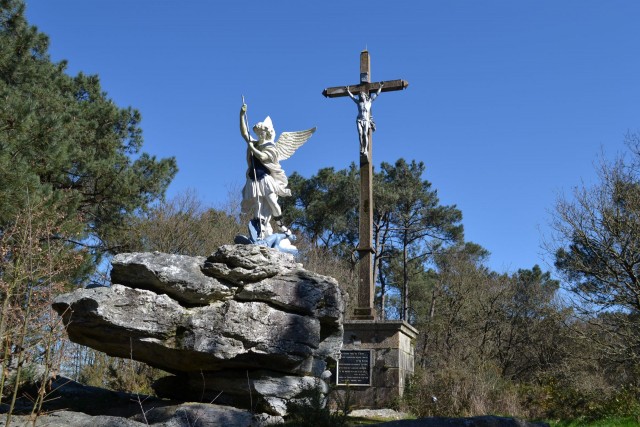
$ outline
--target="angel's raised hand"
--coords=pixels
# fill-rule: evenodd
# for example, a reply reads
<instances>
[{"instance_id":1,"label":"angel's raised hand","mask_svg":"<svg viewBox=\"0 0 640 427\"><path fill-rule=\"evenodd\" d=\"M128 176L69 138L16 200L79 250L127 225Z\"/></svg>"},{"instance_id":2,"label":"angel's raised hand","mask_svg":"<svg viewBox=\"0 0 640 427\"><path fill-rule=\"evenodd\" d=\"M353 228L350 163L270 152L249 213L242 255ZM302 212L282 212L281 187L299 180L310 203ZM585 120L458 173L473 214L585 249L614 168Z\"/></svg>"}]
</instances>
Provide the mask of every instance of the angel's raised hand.
<instances>
[{"instance_id":1,"label":"angel's raised hand","mask_svg":"<svg viewBox=\"0 0 640 427\"><path fill-rule=\"evenodd\" d=\"M241 110L243 113L247 111L247 104L243 103L241 109Z\"/></svg>"}]
</instances>

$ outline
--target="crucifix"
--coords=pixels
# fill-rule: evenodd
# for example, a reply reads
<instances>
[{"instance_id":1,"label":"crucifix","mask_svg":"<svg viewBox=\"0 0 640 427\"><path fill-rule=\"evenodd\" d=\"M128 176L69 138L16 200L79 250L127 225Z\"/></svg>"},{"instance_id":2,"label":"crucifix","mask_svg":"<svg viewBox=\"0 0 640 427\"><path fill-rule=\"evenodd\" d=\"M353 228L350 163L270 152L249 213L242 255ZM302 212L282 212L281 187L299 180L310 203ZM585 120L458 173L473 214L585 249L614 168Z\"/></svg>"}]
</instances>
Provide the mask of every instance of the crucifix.
<instances>
[{"instance_id":1,"label":"crucifix","mask_svg":"<svg viewBox=\"0 0 640 427\"><path fill-rule=\"evenodd\" d=\"M408 88L408 82L403 80L394 80L372 83L371 78L369 51L365 50L360 53L360 84L351 86L331 87L324 90L323 95L330 98L349 96L358 104L358 114L357 123L360 141L360 194L359 217L359 244L357 250L359 254L359 277L357 306L354 311L353 318L359 320L373 320L377 317L374 305L374 283L372 257L374 250L372 242L373 207L372 184L372 134L375 129L371 114L371 102L382 92L402 90ZM352 94L357 93L357 97Z\"/></svg>"}]
</instances>

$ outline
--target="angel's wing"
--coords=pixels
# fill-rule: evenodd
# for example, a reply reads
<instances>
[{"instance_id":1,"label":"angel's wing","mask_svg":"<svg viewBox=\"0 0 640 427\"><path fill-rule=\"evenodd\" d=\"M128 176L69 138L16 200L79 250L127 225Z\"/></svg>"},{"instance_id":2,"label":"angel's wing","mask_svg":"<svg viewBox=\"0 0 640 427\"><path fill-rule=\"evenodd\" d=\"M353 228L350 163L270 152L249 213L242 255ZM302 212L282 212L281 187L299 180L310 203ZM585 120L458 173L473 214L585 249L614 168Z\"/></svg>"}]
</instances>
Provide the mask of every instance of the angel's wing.
<instances>
[{"instance_id":1,"label":"angel's wing","mask_svg":"<svg viewBox=\"0 0 640 427\"><path fill-rule=\"evenodd\" d=\"M316 130L316 127L307 130L292 132L282 132L276 143L276 149L278 153L278 159L279 161L287 159L301 146L309 139Z\"/></svg>"}]
</instances>

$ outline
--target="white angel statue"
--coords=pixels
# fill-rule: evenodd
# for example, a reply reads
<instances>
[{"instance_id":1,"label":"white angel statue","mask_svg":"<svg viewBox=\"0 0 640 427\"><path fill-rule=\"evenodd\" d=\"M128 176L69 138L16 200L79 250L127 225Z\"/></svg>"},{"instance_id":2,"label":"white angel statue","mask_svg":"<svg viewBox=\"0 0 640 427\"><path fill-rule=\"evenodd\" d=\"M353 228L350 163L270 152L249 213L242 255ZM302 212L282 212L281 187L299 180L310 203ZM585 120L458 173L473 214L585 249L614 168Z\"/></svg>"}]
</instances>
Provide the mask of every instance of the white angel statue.
<instances>
[{"instance_id":1,"label":"white angel statue","mask_svg":"<svg viewBox=\"0 0 640 427\"><path fill-rule=\"evenodd\" d=\"M291 195L291 191L287 188L288 180L279 162L288 158L312 136L316 128L295 132L283 132L275 143L275 132L270 117L256 124L253 129L258 139L252 138L248 130L246 115L247 105L243 103L240 112L240 126L241 134L247 143L247 179L242 193L243 197L241 207L242 212L251 215L253 219L259 219L260 228L258 235L258 239L265 239L274 233L269 222L272 216L281 231L290 240L296 239L282 222L282 210L278 203L278 196L286 197Z\"/></svg>"}]
</instances>

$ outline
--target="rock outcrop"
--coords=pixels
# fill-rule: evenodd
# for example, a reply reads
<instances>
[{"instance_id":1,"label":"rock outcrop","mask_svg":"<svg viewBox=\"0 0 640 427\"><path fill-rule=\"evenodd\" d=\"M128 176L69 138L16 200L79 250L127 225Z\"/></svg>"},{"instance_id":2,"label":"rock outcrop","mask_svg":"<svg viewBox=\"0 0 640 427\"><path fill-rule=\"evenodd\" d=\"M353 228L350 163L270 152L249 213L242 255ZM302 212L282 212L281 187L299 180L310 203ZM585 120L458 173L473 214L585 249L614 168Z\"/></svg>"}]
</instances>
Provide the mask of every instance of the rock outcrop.
<instances>
[{"instance_id":1,"label":"rock outcrop","mask_svg":"<svg viewBox=\"0 0 640 427\"><path fill-rule=\"evenodd\" d=\"M282 417L261 413L257 413L232 407L206 403L188 403L123 392L116 392L95 387L86 386L64 377L58 376L48 379L50 391L43 403L41 414L35 420L31 414L34 402L31 396L36 395L39 384L31 384L16 401L11 422L11 426L64 427L142 427L146 426L165 427L217 426L226 427L263 427L279 425L284 421ZM5 414L8 410L8 405L0 402L0 427L6 426Z\"/></svg>"},{"instance_id":2,"label":"rock outcrop","mask_svg":"<svg viewBox=\"0 0 640 427\"><path fill-rule=\"evenodd\" d=\"M227 245L207 258L155 253L118 254L112 261L112 286L78 290L58 297L52 306L62 316L71 340L115 356L135 359L174 374L159 381L156 388L159 395L186 400L206 401L254 409L277 415L285 414L288 401L301 397L309 388L326 386L318 379L326 374L327 363L338 358L342 341L343 299L336 280L304 270L291 255L255 245Z\"/></svg>"}]
</instances>

